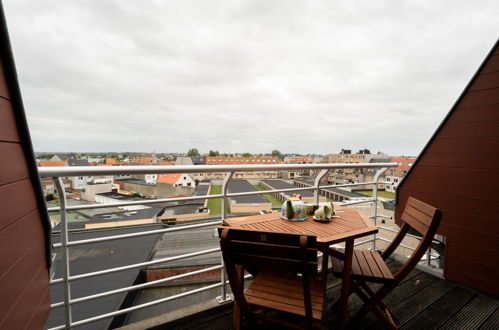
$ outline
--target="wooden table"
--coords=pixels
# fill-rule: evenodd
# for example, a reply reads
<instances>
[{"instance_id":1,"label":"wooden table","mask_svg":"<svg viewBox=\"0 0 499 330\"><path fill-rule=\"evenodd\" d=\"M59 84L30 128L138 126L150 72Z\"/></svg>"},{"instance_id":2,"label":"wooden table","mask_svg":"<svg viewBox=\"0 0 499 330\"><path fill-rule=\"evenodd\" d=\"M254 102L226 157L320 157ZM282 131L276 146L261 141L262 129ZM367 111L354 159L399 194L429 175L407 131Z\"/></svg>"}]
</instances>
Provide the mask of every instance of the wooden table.
<instances>
[{"instance_id":1,"label":"wooden table","mask_svg":"<svg viewBox=\"0 0 499 330\"><path fill-rule=\"evenodd\" d=\"M373 234L379 231L366 216L355 210L346 208L338 207L336 215L339 216L328 223L322 223L314 221L310 215L307 221L296 222L281 220L279 212L266 214L227 219L224 221L224 225L236 228L261 231L299 234L317 236L317 241L318 249L323 252L322 269L322 277L325 282L327 275L329 253L329 245L338 243L345 242L345 249L342 258L344 261L344 270L341 294L341 304L340 327L345 328L348 316L348 299L351 280L350 276L352 261L354 239Z\"/></svg>"}]
</instances>

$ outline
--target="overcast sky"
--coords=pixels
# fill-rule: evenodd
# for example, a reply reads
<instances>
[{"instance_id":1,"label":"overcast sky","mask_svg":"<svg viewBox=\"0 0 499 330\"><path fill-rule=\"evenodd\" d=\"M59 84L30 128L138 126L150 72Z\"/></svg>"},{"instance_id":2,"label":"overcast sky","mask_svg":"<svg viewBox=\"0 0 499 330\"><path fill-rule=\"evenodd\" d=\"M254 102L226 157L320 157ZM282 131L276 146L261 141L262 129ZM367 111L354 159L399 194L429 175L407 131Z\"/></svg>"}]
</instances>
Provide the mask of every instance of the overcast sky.
<instances>
[{"instance_id":1,"label":"overcast sky","mask_svg":"<svg viewBox=\"0 0 499 330\"><path fill-rule=\"evenodd\" d=\"M3 0L23 98L35 151L107 151L184 152L193 147L202 151L266 153L276 148L284 153L337 153L342 148L357 150L364 148L396 155L418 155L499 36L499 1L253 1L175 1Z\"/></svg>"}]
</instances>

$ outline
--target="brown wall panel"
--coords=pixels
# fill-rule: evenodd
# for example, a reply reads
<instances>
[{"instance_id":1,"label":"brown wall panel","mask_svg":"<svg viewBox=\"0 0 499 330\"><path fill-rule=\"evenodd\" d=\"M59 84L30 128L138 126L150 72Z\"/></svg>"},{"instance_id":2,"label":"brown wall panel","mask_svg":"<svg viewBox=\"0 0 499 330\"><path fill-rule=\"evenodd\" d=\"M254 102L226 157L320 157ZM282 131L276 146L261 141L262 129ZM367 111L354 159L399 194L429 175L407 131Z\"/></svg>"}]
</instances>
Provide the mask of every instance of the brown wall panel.
<instances>
[{"instance_id":1,"label":"brown wall panel","mask_svg":"<svg viewBox=\"0 0 499 330\"><path fill-rule=\"evenodd\" d=\"M51 255L50 242L51 228L36 167L35 159L15 67L7 30L3 6L0 1L0 202L0 329L24 329L28 327L42 329L50 309L49 274Z\"/></svg>"},{"instance_id":2,"label":"brown wall panel","mask_svg":"<svg viewBox=\"0 0 499 330\"><path fill-rule=\"evenodd\" d=\"M453 239L451 244L449 253L454 256L454 255L463 258L472 259L475 263L490 264L490 260L498 260L499 254L498 256L499 251L496 249L487 249L476 245L472 245L461 242L455 239ZM490 274L495 277L495 274Z\"/></svg>"},{"instance_id":3,"label":"brown wall panel","mask_svg":"<svg viewBox=\"0 0 499 330\"><path fill-rule=\"evenodd\" d=\"M472 85L469 90L472 91L482 90L492 88L498 88L499 86L499 71L495 71L489 73L481 74L479 75Z\"/></svg>"},{"instance_id":4,"label":"brown wall panel","mask_svg":"<svg viewBox=\"0 0 499 330\"><path fill-rule=\"evenodd\" d=\"M437 182L430 180L420 180L412 182L406 184L405 188L410 191L413 190L423 192L430 192L437 191L441 194L456 198L453 204L459 203L459 199L472 199L474 198L496 203L499 195L499 187L493 187L481 186L478 184L468 184L452 182Z\"/></svg>"},{"instance_id":5,"label":"brown wall panel","mask_svg":"<svg viewBox=\"0 0 499 330\"><path fill-rule=\"evenodd\" d=\"M36 307L32 316L25 330L35 330L43 328L46 322L47 316L50 312L50 291L47 287L45 290L45 294L42 298L39 303Z\"/></svg>"},{"instance_id":6,"label":"brown wall panel","mask_svg":"<svg viewBox=\"0 0 499 330\"><path fill-rule=\"evenodd\" d=\"M45 288L45 293L38 304L35 308L32 316L28 323L26 330L37 330L43 328L46 322L47 316L50 312L50 292L49 287Z\"/></svg>"},{"instance_id":7,"label":"brown wall panel","mask_svg":"<svg viewBox=\"0 0 499 330\"><path fill-rule=\"evenodd\" d=\"M8 311L3 317L3 323L0 323L0 328L5 329L21 329L26 327L34 315L34 313L44 312L42 311L48 307L43 305L49 305L49 301L47 295L49 285L45 267L42 264L35 274L29 274L34 277L24 289L22 294L17 299L10 302L9 306L5 306ZM42 303L42 310L36 310L33 308L27 308L25 306L38 305ZM45 297L46 301L40 301Z\"/></svg>"},{"instance_id":8,"label":"brown wall panel","mask_svg":"<svg viewBox=\"0 0 499 330\"><path fill-rule=\"evenodd\" d=\"M499 203L490 203L489 201L485 201L481 199L473 199L465 198L457 199L451 196L445 195L435 191L429 192L422 192L414 190L405 190L402 192L397 192L397 200L400 202L405 201L410 195L420 200L427 202L432 201L435 205L439 205L441 208L445 207L445 211L448 207L457 213L461 213L465 215L469 215L478 214L482 217L489 219L497 219L497 214L499 214ZM462 221L467 221L467 218L459 217L451 220L461 225ZM444 211L442 221L445 221L447 215ZM397 209L397 215L401 212Z\"/></svg>"},{"instance_id":9,"label":"brown wall panel","mask_svg":"<svg viewBox=\"0 0 499 330\"><path fill-rule=\"evenodd\" d=\"M20 142L20 138L17 129L13 110L12 105L10 101L0 97L0 141Z\"/></svg>"},{"instance_id":10,"label":"brown wall panel","mask_svg":"<svg viewBox=\"0 0 499 330\"><path fill-rule=\"evenodd\" d=\"M459 265L453 265L451 266L447 266L445 270L446 275L446 279L450 280L481 291L489 293L495 296L499 296L499 291L495 280L489 281L482 278L474 275L474 272L466 272L462 271Z\"/></svg>"},{"instance_id":11,"label":"brown wall panel","mask_svg":"<svg viewBox=\"0 0 499 330\"><path fill-rule=\"evenodd\" d=\"M29 178L29 173L27 165L25 161L23 150L21 145L17 143L4 142L0 142L0 155L2 155L2 160L0 163L0 186L6 184L19 181L24 179Z\"/></svg>"},{"instance_id":12,"label":"brown wall panel","mask_svg":"<svg viewBox=\"0 0 499 330\"><path fill-rule=\"evenodd\" d=\"M467 258L460 255L449 252L449 257L452 257L452 263L448 265L452 268L455 264L459 269L459 270L464 272L471 273L477 273L482 275L478 277L483 280L493 282L497 274L495 272L495 267L491 266L492 265L477 262L472 258Z\"/></svg>"},{"instance_id":13,"label":"brown wall panel","mask_svg":"<svg viewBox=\"0 0 499 330\"><path fill-rule=\"evenodd\" d=\"M460 123L469 122L492 121L499 121L499 104L495 104L493 105L478 106L464 107L459 107L456 111L450 119L449 117L448 123Z\"/></svg>"},{"instance_id":14,"label":"brown wall panel","mask_svg":"<svg viewBox=\"0 0 499 330\"><path fill-rule=\"evenodd\" d=\"M447 222L445 224L441 229L443 235L451 237L456 240L460 241L462 243L466 243L471 245L480 241L479 246L485 249L496 249L497 243L499 240L499 236L488 231L486 226L481 228L477 225L475 230L469 226L465 226L461 227L453 225L452 220L452 215L447 218ZM474 221L473 217L468 216L468 221Z\"/></svg>"},{"instance_id":15,"label":"brown wall panel","mask_svg":"<svg viewBox=\"0 0 499 330\"><path fill-rule=\"evenodd\" d=\"M3 64L0 60L0 97L8 99L10 98L10 94L9 94L7 85L4 73Z\"/></svg>"},{"instance_id":16,"label":"brown wall panel","mask_svg":"<svg viewBox=\"0 0 499 330\"><path fill-rule=\"evenodd\" d=\"M435 167L419 166L412 174L414 179L423 180L433 180L443 182L451 182L469 184L473 184L485 187L495 187L499 186L499 178L495 176L495 170L485 169L455 168L445 168Z\"/></svg>"},{"instance_id":17,"label":"brown wall panel","mask_svg":"<svg viewBox=\"0 0 499 330\"><path fill-rule=\"evenodd\" d=\"M443 153L452 153L450 152L458 153L462 152L471 153L498 153L497 147L499 142L499 137L489 137L467 138L442 138L438 137L440 138L435 139L432 145L432 152Z\"/></svg>"},{"instance_id":18,"label":"brown wall panel","mask_svg":"<svg viewBox=\"0 0 499 330\"><path fill-rule=\"evenodd\" d=\"M446 248L444 274L446 278L471 287L497 296L499 292L498 273L499 247L499 204L497 200L499 196L499 55L489 55L481 69L472 80L438 130L432 138L399 186L397 192L396 222L400 224L400 215L410 195L442 210L443 218L438 232L446 236ZM497 53L499 41L490 54Z\"/></svg>"},{"instance_id":19,"label":"brown wall panel","mask_svg":"<svg viewBox=\"0 0 499 330\"><path fill-rule=\"evenodd\" d=\"M460 103L461 106L475 106L479 105L498 104L499 102L499 88L493 88L495 89L490 89L479 91L471 92L467 92L463 98Z\"/></svg>"},{"instance_id":20,"label":"brown wall panel","mask_svg":"<svg viewBox=\"0 0 499 330\"><path fill-rule=\"evenodd\" d=\"M498 137L499 135L497 128L499 125L499 121L479 121L481 122L461 123L450 123L443 128L437 138L466 138L489 137Z\"/></svg>"},{"instance_id":21,"label":"brown wall panel","mask_svg":"<svg viewBox=\"0 0 499 330\"><path fill-rule=\"evenodd\" d=\"M43 239L41 238L37 241L32 246L17 262L11 269L0 278L0 282L8 283L10 285L4 285L2 288L2 299L0 299L0 323L4 321L5 317L9 314L14 306L13 305L21 296L26 289L30 287L36 278L37 271L41 268L46 266L44 244ZM48 278L45 267L45 278ZM29 305L24 307L28 310Z\"/></svg>"},{"instance_id":22,"label":"brown wall panel","mask_svg":"<svg viewBox=\"0 0 499 330\"><path fill-rule=\"evenodd\" d=\"M34 198L34 190L29 179L27 179L22 181L0 186L0 208L2 211L2 216L0 216L0 230L2 230L24 216L37 208L37 204Z\"/></svg>"},{"instance_id":23,"label":"brown wall panel","mask_svg":"<svg viewBox=\"0 0 499 330\"><path fill-rule=\"evenodd\" d=\"M493 55L489 60L481 71L481 74L493 72L499 70L499 55Z\"/></svg>"},{"instance_id":24,"label":"brown wall panel","mask_svg":"<svg viewBox=\"0 0 499 330\"><path fill-rule=\"evenodd\" d=\"M0 249L0 260L3 260L0 264L0 277L24 254L39 237L39 233L43 230L41 223L38 220L40 216L39 211L36 209L29 213L0 232L0 242L2 242L2 246L8 246L8 249Z\"/></svg>"},{"instance_id":25,"label":"brown wall panel","mask_svg":"<svg viewBox=\"0 0 499 330\"><path fill-rule=\"evenodd\" d=\"M499 168L499 153L464 153L466 152L458 153L440 153L427 151L421 158L425 166L452 168L463 168L486 169L494 170Z\"/></svg>"}]
</instances>

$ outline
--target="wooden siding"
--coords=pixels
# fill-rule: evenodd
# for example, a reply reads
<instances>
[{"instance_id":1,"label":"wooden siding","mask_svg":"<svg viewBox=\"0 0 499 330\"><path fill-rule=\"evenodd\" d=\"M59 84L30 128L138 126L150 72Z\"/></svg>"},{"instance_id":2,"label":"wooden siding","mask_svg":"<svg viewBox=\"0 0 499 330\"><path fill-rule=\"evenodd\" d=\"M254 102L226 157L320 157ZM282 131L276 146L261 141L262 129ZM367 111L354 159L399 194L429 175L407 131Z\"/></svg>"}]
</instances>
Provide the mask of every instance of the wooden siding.
<instances>
[{"instance_id":1,"label":"wooden siding","mask_svg":"<svg viewBox=\"0 0 499 330\"><path fill-rule=\"evenodd\" d=\"M0 329L39 329L43 327L50 309L49 283L49 275L47 257L47 225L46 211L41 209L41 193L32 152L30 138L27 133L25 117L12 59L2 8L0 3L0 152L1 158L0 167L0 290L2 297L0 301Z\"/></svg>"},{"instance_id":2,"label":"wooden siding","mask_svg":"<svg viewBox=\"0 0 499 330\"><path fill-rule=\"evenodd\" d=\"M494 295L499 296L498 274L499 246L499 152L499 52L497 43L462 94L398 188L397 195L396 222L400 221L401 213L409 196L417 198L442 210L444 215L438 232L446 237L446 248L444 274L445 278Z\"/></svg>"}]
</instances>

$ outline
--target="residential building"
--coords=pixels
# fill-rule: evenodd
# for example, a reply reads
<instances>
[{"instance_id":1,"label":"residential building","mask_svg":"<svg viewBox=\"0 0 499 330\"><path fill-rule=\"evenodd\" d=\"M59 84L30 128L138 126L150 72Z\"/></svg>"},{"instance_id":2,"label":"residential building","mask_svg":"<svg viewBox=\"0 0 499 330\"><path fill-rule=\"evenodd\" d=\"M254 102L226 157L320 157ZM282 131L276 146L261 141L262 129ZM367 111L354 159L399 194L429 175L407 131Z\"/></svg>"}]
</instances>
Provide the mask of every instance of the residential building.
<instances>
[{"instance_id":1,"label":"residential building","mask_svg":"<svg viewBox=\"0 0 499 330\"><path fill-rule=\"evenodd\" d=\"M393 157L390 162L397 163L400 165L395 168L390 168L385 172L386 178L386 190L391 192L395 192L399 184L402 179L406 174L415 161L417 157Z\"/></svg>"},{"instance_id":2,"label":"residential building","mask_svg":"<svg viewBox=\"0 0 499 330\"><path fill-rule=\"evenodd\" d=\"M334 171L333 170L329 171L326 177L327 182L331 184L340 184L357 183L361 181L361 170L355 169L339 169ZM330 154L325 156L322 162L325 163L345 163L349 164L358 163L364 163L366 158L365 150L361 150L362 153L351 154L351 150L346 149L342 149L340 153L336 154Z\"/></svg>"},{"instance_id":3,"label":"residential building","mask_svg":"<svg viewBox=\"0 0 499 330\"><path fill-rule=\"evenodd\" d=\"M173 187L183 186L184 187L195 187L196 183L189 174L185 173L181 174L182 173L171 173L167 174L162 174L158 175L157 182L160 183L164 183L173 185Z\"/></svg>"},{"instance_id":4,"label":"residential building","mask_svg":"<svg viewBox=\"0 0 499 330\"><path fill-rule=\"evenodd\" d=\"M276 157L263 156L261 157L206 157L206 165L262 165L281 164L281 161ZM234 179L275 179L279 177L279 171L270 170L268 171L246 171L236 172L234 175ZM211 173L204 173L205 178L210 179L220 179L224 178L226 173L222 172L215 172Z\"/></svg>"}]
</instances>

